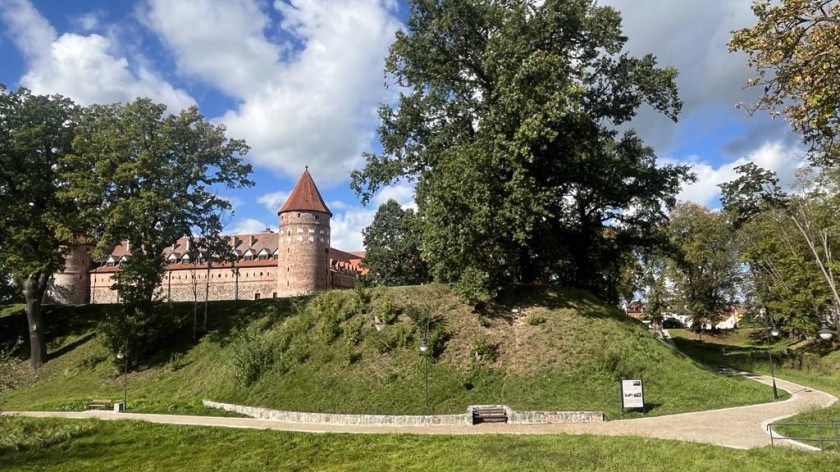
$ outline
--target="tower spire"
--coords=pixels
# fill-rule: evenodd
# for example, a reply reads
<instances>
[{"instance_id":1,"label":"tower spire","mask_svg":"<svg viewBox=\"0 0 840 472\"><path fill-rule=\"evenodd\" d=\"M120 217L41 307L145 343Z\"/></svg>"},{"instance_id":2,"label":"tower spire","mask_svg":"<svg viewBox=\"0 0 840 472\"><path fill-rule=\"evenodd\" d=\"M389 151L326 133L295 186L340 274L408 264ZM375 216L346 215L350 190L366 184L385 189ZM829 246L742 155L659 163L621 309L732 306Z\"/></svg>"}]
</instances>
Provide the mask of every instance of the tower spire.
<instances>
[{"instance_id":1,"label":"tower spire","mask_svg":"<svg viewBox=\"0 0 840 472\"><path fill-rule=\"evenodd\" d=\"M292 211L314 211L324 213L331 217L333 215L326 205L306 166L306 169L299 179L286 201L277 213L279 214Z\"/></svg>"}]
</instances>

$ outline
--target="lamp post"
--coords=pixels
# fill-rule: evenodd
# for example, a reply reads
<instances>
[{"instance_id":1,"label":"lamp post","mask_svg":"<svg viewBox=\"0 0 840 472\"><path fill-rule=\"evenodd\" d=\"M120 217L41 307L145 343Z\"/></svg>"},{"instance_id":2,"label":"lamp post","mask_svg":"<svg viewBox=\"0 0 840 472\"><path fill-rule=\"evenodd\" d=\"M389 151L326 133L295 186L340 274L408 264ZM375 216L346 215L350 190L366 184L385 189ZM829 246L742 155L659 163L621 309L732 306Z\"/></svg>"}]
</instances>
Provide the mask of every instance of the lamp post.
<instances>
[{"instance_id":1,"label":"lamp post","mask_svg":"<svg viewBox=\"0 0 840 472\"><path fill-rule=\"evenodd\" d=\"M124 360L124 369L123 373L124 383L123 409L127 411L127 375L128 357L126 353L122 348L115 357L120 360Z\"/></svg>"},{"instance_id":2,"label":"lamp post","mask_svg":"<svg viewBox=\"0 0 840 472\"><path fill-rule=\"evenodd\" d=\"M428 361L426 353L428 349L427 339L427 335L428 325L424 329L424 333L423 338L420 345L420 350L424 360L424 405L427 410L429 405L428 400Z\"/></svg>"},{"instance_id":3,"label":"lamp post","mask_svg":"<svg viewBox=\"0 0 840 472\"><path fill-rule=\"evenodd\" d=\"M833 335L832 331L829 329L825 320L824 321L823 319L821 328L818 332L819 337L823 340L827 341L831 339Z\"/></svg>"},{"instance_id":4,"label":"lamp post","mask_svg":"<svg viewBox=\"0 0 840 472\"><path fill-rule=\"evenodd\" d=\"M767 349L770 366L770 368L774 400L779 398L775 379L773 359L772 358L772 350L770 344L771 334L774 338L779 335L779 331L774 322L770 328L769 317L766 308L761 308L760 313L764 318L765 327L767 330Z\"/></svg>"}]
</instances>

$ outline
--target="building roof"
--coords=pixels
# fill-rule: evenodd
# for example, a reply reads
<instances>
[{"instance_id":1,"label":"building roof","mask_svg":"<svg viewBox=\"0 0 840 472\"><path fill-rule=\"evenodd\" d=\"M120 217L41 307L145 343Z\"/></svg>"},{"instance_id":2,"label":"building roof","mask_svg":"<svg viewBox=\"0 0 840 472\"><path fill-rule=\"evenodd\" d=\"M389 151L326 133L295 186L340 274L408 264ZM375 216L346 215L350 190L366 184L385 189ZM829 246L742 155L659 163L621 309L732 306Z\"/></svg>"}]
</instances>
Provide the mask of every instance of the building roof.
<instances>
[{"instance_id":1,"label":"building roof","mask_svg":"<svg viewBox=\"0 0 840 472\"><path fill-rule=\"evenodd\" d=\"M331 212L327 207L316 186L307 168L301 176L286 201L277 213L280 214L293 211L314 211L329 214L327 215L332 216Z\"/></svg>"}]
</instances>

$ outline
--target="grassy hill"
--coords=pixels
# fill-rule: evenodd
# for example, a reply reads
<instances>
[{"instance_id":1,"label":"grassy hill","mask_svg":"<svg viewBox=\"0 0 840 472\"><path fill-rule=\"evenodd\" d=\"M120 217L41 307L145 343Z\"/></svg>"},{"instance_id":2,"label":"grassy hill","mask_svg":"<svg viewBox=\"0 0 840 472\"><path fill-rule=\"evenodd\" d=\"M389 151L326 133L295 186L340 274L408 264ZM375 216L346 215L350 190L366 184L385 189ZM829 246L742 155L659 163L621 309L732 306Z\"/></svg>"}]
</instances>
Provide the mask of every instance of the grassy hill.
<instances>
[{"instance_id":1,"label":"grassy hill","mask_svg":"<svg viewBox=\"0 0 840 472\"><path fill-rule=\"evenodd\" d=\"M618 379L643 377L650 414L663 414L769 401L771 390L752 381L719 375L660 343L640 324L582 291L542 288L520 292L514 306L490 305L477 314L442 285L433 285L332 292L296 299L211 303L209 332L194 343L188 321L145 363L128 373L129 408L135 411L206 412L200 405L201 398L290 410L359 413L462 413L469 404L502 403L519 410L600 410L610 418L626 416L620 409ZM97 327L111 306L79 306L52 309L46 316L51 359L37 375L28 371L24 360L7 364L0 382L0 409L81 409L90 398L122 397L122 381L113 359L98 338ZM0 346L11 344L26 329L22 313L0 316ZM424 407L423 377L424 359L418 347L426 328L429 341L429 408ZM179 303L160 307L185 320L192 316L192 303Z\"/></svg>"}]
</instances>

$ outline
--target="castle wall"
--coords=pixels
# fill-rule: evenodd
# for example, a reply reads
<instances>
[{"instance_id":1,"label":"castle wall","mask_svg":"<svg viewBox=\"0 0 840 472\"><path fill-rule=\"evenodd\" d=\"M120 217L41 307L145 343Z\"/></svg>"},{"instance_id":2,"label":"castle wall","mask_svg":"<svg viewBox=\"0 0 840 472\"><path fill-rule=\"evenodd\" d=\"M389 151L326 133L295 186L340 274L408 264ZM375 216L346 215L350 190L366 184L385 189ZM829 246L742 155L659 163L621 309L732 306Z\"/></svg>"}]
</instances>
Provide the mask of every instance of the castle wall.
<instances>
[{"instance_id":1,"label":"castle wall","mask_svg":"<svg viewBox=\"0 0 840 472\"><path fill-rule=\"evenodd\" d=\"M330 216L325 213L310 211L291 211L280 214L280 229L277 290L279 296L293 296L311 293L329 288L328 255L330 244Z\"/></svg>"}]
</instances>

